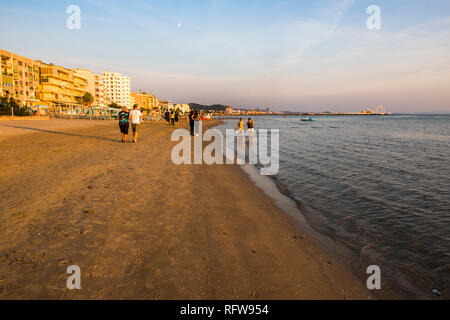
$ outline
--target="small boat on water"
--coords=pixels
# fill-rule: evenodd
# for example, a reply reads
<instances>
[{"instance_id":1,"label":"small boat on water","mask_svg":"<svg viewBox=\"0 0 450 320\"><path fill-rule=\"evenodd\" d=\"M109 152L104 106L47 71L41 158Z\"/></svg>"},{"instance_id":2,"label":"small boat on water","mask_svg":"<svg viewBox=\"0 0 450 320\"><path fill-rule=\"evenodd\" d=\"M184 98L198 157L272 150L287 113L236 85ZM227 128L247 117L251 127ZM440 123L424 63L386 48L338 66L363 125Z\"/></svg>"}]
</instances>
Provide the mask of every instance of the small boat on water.
<instances>
[{"instance_id":1,"label":"small boat on water","mask_svg":"<svg viewBox=\"0 0 450 320\"><path fill-rule=\"evenodd\" d=\"M302 118L301 121L304 122L312 122L316 121L314 118L310 117L308 118Z\"/></svg>"}]
</instances>

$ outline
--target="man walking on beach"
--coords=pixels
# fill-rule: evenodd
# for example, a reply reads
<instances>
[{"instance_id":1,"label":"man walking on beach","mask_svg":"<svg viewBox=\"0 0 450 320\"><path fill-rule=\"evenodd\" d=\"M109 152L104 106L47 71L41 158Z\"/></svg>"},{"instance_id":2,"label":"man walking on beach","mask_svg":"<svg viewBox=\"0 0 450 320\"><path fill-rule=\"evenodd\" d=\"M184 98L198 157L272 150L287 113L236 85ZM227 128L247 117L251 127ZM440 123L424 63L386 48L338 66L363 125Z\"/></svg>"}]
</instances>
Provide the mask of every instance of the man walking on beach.
<instances>
[{"instance_id":1,"label":"man walking on beach","mask_svg":"<svg viewBox=\"0 0 450 320\"><path fill-rule=\"evenodd\" d=\"M139 105L135 104L132 111L130 113L130 117L132 126L133 134L133 143L137 143L137 140L139 128L143 117L142 113L138 110L138 106Z\"/></svg>"}]
</instances>

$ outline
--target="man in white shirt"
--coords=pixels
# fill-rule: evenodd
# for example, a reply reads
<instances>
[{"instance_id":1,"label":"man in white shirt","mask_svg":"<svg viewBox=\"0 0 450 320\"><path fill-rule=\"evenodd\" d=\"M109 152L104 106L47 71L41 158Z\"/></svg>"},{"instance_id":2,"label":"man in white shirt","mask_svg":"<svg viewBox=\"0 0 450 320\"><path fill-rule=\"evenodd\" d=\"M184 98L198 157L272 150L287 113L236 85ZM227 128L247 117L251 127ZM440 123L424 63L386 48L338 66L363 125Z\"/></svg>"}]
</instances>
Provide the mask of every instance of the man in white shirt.
<instances>
[{"instance_id":1,"label":"man in white shirt","mask_svg":"<svg viewBox=\"0 0 450 320\"><path fill-rule=\"evenodd\" d=\"M135 104L132 111L131 110L129 118L131 121L133 132L133 143L137 143L138 132L143 116L140 110L138 110L138 106L139 105Z\"/></svg>"}]
</instances>

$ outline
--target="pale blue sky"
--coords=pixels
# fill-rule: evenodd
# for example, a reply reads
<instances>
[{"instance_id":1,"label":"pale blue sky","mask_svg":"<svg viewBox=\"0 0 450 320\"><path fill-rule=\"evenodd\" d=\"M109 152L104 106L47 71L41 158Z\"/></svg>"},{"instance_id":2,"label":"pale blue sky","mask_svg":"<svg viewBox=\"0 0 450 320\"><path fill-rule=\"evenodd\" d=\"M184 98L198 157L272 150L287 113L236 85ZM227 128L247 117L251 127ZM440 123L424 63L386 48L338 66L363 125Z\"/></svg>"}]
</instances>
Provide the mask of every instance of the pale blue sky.
<instances>
[{"instance_id":1,"label":"pale blue sky","mask_svg":"<svg viewBox=\"0 0 450 320\"><path fill-rule=\"evenodd\" d=\"M320 111L358 111L362 108L382 104L393 112L450 112L450 0L375 0L257 1L253 0L127 1L8 1L0 0L0 48L33 58L72 68L88 68L98 73L106 69L123 73L131 77L133 90L143 89L155 93L158 97L180 103L196 102L209 104L220 103L246 107L270 107L277 110ZM379 5L382 15L382 29L378 31L366 29L367 7L373 4ZM66 8L73 3L81 8L81 30L68 30Z\"/></svg>"}]
</instances>

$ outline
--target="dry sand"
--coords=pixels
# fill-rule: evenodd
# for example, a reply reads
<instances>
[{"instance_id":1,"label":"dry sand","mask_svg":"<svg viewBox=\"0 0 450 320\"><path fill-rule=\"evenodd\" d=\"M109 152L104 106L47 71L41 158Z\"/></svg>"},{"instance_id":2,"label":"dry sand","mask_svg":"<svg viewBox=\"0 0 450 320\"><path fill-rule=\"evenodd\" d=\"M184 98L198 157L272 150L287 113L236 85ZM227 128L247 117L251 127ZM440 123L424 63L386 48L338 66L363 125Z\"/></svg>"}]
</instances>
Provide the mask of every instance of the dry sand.
<instances>
[{"instance_id":1,"label":"dry sand","mask_svg":"<svg viewBox=\"0 0 450 320\"><path fill-rule=\"evenodd\" d=\"M0 141L5 139L11 136L19 135L28 133L32 133L51 131L66 130L70 129L86 127L95 125L96 126L105 124L105 122L101 120L84 121L76 120L11 120L1 120L0 116Z\"/></svg>"},{"instance_id":2,"label":"dry sand","mask_svg":"<svg viewBox=\"0 0 450 320\"><path fill-rule=\"evenodd\" d=\"M256 187L238 166L174 166L169 155L174 144L170 140L171 128L161 123L149 123L143 126L139 144L121 144L116 122L67 120L40 122L0 121L0 298L15 299L371 299L370 294L360 281L337 263L326 256L308 237L297 230L293 221ZM69 291L66 287L68 265L78 265L81 269L83 288L79 291ZM204 127L216 124L209 121Z\"/></svg>"}]
</instances>

